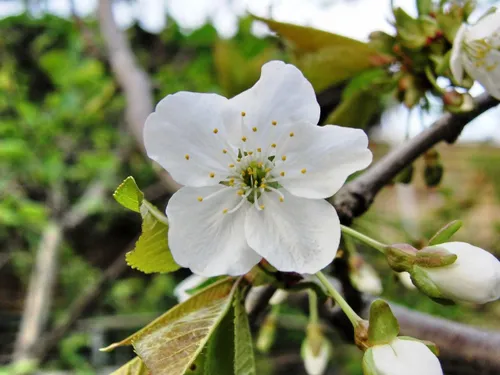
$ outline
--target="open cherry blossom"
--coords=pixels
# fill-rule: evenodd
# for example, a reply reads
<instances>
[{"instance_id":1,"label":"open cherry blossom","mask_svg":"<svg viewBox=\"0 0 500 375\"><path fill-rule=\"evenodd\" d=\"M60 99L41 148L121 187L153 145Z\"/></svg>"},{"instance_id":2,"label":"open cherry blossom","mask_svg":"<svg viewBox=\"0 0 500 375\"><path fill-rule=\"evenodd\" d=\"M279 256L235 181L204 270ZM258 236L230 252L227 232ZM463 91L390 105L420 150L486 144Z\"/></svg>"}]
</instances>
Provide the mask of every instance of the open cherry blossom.
<instances>
[{"instance_id":1,"label":"open cherry blossom","mask_svg":"<svg viewBox=\"0 0 500 375\"><path fill-rule=\"evenodd\" d=\"M464 75L464 70L475 80L482 84L487 92L494 97L500 100L500 11L486 15L474 25L463 24L458 31L454 41L450 61L450 65L453 76L458 82L462 82Z\"/></svg>"},{"instance_id":2,"label":"open cherry blossom","mask_svg":"<svg viewBox=\"0 0 500 375\"><path fill-rule=\"evenodd\" d=\"M279 270L303 273L316 273L330 263L335 256L340 238L340 225L336 211L325 199L338 191L349 175L368 166L372 159L366 134L361 130L330 125L318 127L320 111L312 86L296 67L279 61L273 61L263 65L260 79L253 87L231 99L214 94L179 92L162 99L146 122L144 132L145 147L149 156L169 172L176 181L184 186L171 197L166 210L170 226L168 235L169 245L176 262L200 275L209 276L225 274L238 275L246 273L263 258Z\"/></svg>"}]
</instances>

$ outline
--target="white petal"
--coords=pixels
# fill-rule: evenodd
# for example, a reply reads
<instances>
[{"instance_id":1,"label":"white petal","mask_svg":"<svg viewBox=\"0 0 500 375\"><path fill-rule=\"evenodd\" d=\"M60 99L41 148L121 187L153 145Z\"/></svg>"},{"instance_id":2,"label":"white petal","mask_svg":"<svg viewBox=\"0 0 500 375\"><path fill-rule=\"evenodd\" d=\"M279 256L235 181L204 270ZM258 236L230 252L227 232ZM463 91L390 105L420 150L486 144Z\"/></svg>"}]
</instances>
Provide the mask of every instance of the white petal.
<instances>
[{"instance_id":1,"label":"white petal","mask_svg":"<svg viewBox=\"0 0 500 375\"><path fill-rule=\"evenodd\" d=\"M181 184L191 186L202 186L215 185L227 177L228 165L232 162L231 153L223 153L223 149L230 149L228 142L241 130L237 127L232 128L228 122L231 111L227 98L214 94L205 94L185 92L179 92L173 95L169 95L159 102L154 113L147 118L144 130L144 141L148 156L167 169L175 180ZM213 172L215 177L210 177Z\"/></svg>"},{"instance_id":2,"label":"white petal","mask_svg":"<svg viewBox=\"0 0 500 375\"><path fill-rule=\"evenodd\" d=\"M284 177L279 179L279 183L291 193L297 196L309 198L328 198L337 192L345 182L348 176L355 172L365 168L372 162L372 154L368 147L368 137L363 130L332 125L310 127L298 122L289 128L293 134L293 138L287 133L278 143L276 159L278 164L273 172L273 176L279 176L281 172L286 173ZM280 162L281 157L286 156L286 161Z\"/></svg>"},{"instance_id":3,"label":"white petal","mask_svg":"<svg viewBox=\"0 0 500 375\"><path fill-rule=\"evenodd\" d=\"M417 341L403 340L397 338L389 345L379 345L372 347L373 359L378 375L435 375L442 375L443 373L438 358L422 343Z\"/></svg>"},{"instance_id":4,"label":"white petal","mask_svg":"<svg viewBox=\"0 0 500 375\"><path fill-rule=\"evenodd\" d=\"M323 375L327 367L329 360L329 350L328 343L324 340L320 348L320 350L317 356L314 356L312 349L307 342L304 348L304 364L306 371L308 375Z\"/></svg>"},{"instance_id":5,"label":"white petal","mask_svg":"<svg viewBox=\"0 0 500 375\"><path fill-rule=\"evenodd\" d=\"M169 245L175 260L181 266L190 268L192 272L202 276L233 275L245 274L262 258L249 247L245 238L244 229L245 216L250 204L244 204L240 209L233 213L223 213L224 209L230 209L236 206L241 199L237 194L235 189L219 185L218 186L198 188L184 187L174 194L168 204L166 211L170 226L168 234ZM199 202L198 197L205 197L215 193L219 194Z\"/></svg>"},{"instance_id":6,"label":"white petal","mask_svg":"<svg viewBox=\"0 0 500 375\"><path fill-rule=\"evenodd\" d=\"M248 144L253 148L266 147L265 143L268 138L267 133L273 129L272 121L276 121L279 128L295 122L304 121L314 125L318 124L320 113L320 108L317 102L314 90L311 84L295 66L278 61L271 61L262 66L261 76L257 83L248 90L230 99L231 105L239 111L245 112L244 123L247 131L245 135L248 139ZM259 131L251 131L255 126Z\"/></svg>"},{"instance_id":7,"label":"white petal","mask_svg":"<svg viewBox=\"0 0 500 375\"><path fill-rule=\"evenodd\" d=\"M450 242L438 245L436 247L441 247L458 256L457 260L449 266L437 268L425 268L426 273L438 287L445 297L456 300L478 303L484 303L495 300L500 298L500 263L496 257L490 253L478 247L462 242Z\"/></svg>"},{"instance_id":8,"label":"white petal","mask_svg":"<svg viewBox=\"0 0 500 375\"><path fill-rule=\"evenodd\" d=\"M457 82L461 83L463 79L464 72L463 68L462 59L463 52L462 48L465 35L468 27L466 24L462 24L457 33L454 40L451 54L450 59L450 68L454 78Z\"/></svg>"},{"instance_id":9,"label":"white petal","mask_svg":"<svg viewBox=\"0 0 500 375\"><path fill-rule=\"evenodd\" d=\"M495 37L495 33L497 39L500 32L500 12L498 11L490 14L479 20L476 24L471 27L467 34L467 40L469 41L482 39Z\"/></svg>"},{"instance_id":10,"label":"white petal","mask_svg":"<svg viewBox=\"0 0 500 375\"><path fill-rule=\"evenodd\" d=\"M500 51L490 51L485 59L485 65L481 66L480 68L476 68L472 76L482 85L489 94L499 100L500 100Z\"/></svg>"},{"instance_id":11,"label":"white petal","mask_svg":"<svg viewBox=\"0 0 500 375\"><path fill-rule=\"evenodd\" d=\"M260 211L249 209L245 223L245 233L249 245L272 265L279 270L284 272L315 273L327 266L334 258L338 248L340 237L340 223L335 209L327 202L323 200L313 200L295 197L283 190L284 201L280 202L276 195L264 194L258 202L264 204L265 208Z\"/></svg>"}]
</instances>

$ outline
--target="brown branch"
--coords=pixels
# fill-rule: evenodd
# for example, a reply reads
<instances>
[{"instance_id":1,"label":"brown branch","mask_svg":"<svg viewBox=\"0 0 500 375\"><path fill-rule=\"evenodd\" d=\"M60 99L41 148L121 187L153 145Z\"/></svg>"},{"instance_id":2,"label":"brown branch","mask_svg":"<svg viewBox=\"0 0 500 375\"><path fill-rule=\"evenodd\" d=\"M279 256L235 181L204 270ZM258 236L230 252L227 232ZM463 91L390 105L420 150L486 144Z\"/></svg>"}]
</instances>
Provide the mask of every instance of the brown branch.
<instances>
[{"instance_id":1,"label":"brown branch","mask_svg":"<svg viewBox=\"0 0 500 375\"><path fill-rule=\"evenodd\" d=\"M126 101L126 120L128 128L134 137L139 147L144 151L143 132L144 123L148 115L154 111L153 103L152 86L149 78L146 72L142 70L138 64L127 39L125 33L119 30L114 19L110 0L100 0L98 9L101 32L104 39L110 64L112 68L115 78L123 90ZM172 193L179 189L180 185L175 182L169 174L161 169L157 169L158 174L168 192Z\"/></svg>"},{"instance_id":2,"label":"brown branch","mask_svg":"<svg viewBox=\"0 0 500 375\"><path fill-rule=\"evenodd\" d=\"M484 93L475 99L475 109L470 112L459 114L446 113L430 127L385 156L359 177L344 186L330 201L335 207L343 224L349 225L353 218L360 216L369 208L378 192L387 184L393 180L405 167L409 165L425 152L442 141L449 143L455 142L465 126L475 118L498 104L497 100Z\"/></svg>"}]
</instances>

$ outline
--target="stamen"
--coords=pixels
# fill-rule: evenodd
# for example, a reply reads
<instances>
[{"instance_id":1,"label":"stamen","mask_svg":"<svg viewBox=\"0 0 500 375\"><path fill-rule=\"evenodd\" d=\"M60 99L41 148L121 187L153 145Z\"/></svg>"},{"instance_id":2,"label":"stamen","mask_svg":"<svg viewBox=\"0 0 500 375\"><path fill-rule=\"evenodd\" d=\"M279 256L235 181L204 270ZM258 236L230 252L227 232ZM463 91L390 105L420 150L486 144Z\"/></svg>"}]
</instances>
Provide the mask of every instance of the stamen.
<instances>
[{"instance_id":1,"label":"stamen","mask_svg":"<svg viewBox=\"0 0 500 375\"><path fill-rule=\"evenodd\" d=\"M246 112L242 111L241 114L242 117L245 117L246 116Z\"/></svg>"},{"instance_id":2,"label":"stamen","mask_svg":"<svg viewBox=\"0 0 500 375\"><path fill-rule=\"evenodd\" d=\"M282 161L286 161L287 158L286 155L284 155L281 157Z\"/></svg>"},{"instance_id":3,"label":"stamen","mask_svg":"<svg viewBox=\"0 0 500 375\"><path fill-rule=\"evenodd\" d=\"M259 211L261 211L263 208L262 209L260 204L259 206L257 194L257 190L255 188L254 193L254 204L255 208Z\"/></svg>"},{"instance_id":4,"label":"stamen","mask_svg":"<svg viewBox=\"0 0 500 375\"><path fill-rule=\"evenodd\" d=\"M253 132L257 132L258 128L257 130L257 127L253 127L252 130Z\"/></svg>"},{"instance_id":5,"label":"stamen","mask_svg":"<svg viewBox=\"0 0 500 375\"><path fill-rule=\"evenodd\" d=\"M285 172L283 170L281 173L280 171L280 176L283 177L285 176Z\"/></svg>"},{"instance_id":6,"label":"stamen","mask_svg":"<svg viewBox=\"0 0 500 375\"><path fill-rule=\"evenodd\" d=\"M210 172L209 176L211 177L209 178L214 178L215 177L215 173L214 172Z\"/></svg>"},{"instance_id":7,"label":"stamen","mask_svg":"<svg viewBox=\"0 0 500 375\"><path fill-rule=\"evenodd\" d=\"M214 128L213 131L214 134L217 134L218 133L218 129L216 128Z\"/></svg>"},{"instance_id":8,"label":"stamen","mask_svg":"<svg viewBox=\"0 0 500 375\"><path fill-rule=\"evenodd\" d=\"M236 166L233 164L229 164L229 168L233 168Z\"/></svg>"},{"instance_id":9,"label":"stamen","mask_svg":"<svg viewBox=\"0 0 500 375\"><path fill-rule=\"evenodd\" d=\"M272 148L276 148L278 146L274 143L272 144L271 145Z\"/></svg>"},{"instance_id":10,"label":"stamen","mask_svg":"<svg viewBox=\"0 0 500 375\"><path fill-rule=\"evenodd\" d=\"M301 170L301 173L304 174L308 171L304 168L304 169Z\"/></svg>"},{"instance_id":11,"label":"stamen","mask_svg":"<svg viewBox=\"0 0 500 375\"><path fill-rule=\"evenodd\" d=\"M228 209L226 208L224 209L223 209L222 213L224 214L228 213Z\"/></svg>"},{"instance_id":12,"label":"stamen","mask_svg":"<svg viewBox=\"0 0 500 375\"><path fill-rule=\"evenodd\" d=\"M240 139L244 142L246 142L247 138L247 137L244 136Z\"/></svg>"},{"instance_id":13,"label":"stamen","mask_svg":"<svg viewBox=\"0 0 500 375\"><path fill-rule=\"evenodd\" d=\"M203 201L203 197L199 196L198 195L197 199L200 203L201 202Z\"/></svg>"},{"instance_id":14,"label":"stamen","mask_svg":"<svg viewBox=\"0 0 500 375\"><path fill-rule=\"evenodd\" d=\"M227 149L223 149L222 152L225 154L227 154L228 150L227 152Z\"/></svg>"},{"instance_id":15,"label":"stamen","mask_svg":"<svg viewBox=\"0 0 500 375\"><path fill-rule=\"evenodd\" d=\"M262 152L262 149L261 148L257 148L257 152L260 152L258 153Z\"/></svg>"},{"instance_id":16,"label":"stamen","mask_svg":"<svg viewBox=\"0 0 500 375\"><path fill-rule=\"evenodd\" d=\"M189 154L186 154L185 157L186 160L189 160L190 158Z\"/></svg>"},{"instance_id":17,"label":"stamen","mask_svg":"<svg viewBox=\"0 0 500 375\"><path fill-rule=\"evenodd\" d=\"M253 151L248 151L247 154L251 156L253 155Z\"/></svg>"},{"instance_id":18,"label":"stamen","mask_svg":"<svg viewBox=\"0 0 500 375\"><path fill-rule=\"evenodd\" d=\"M263 204L259 206L261 210L264 210L265 206Z\"/></svg>"},{"instance_id":19,"label":"stamen","mask_svg":"<svg viewBox=\"0 0 500 375\"><path fill-rule=\"evenodd\" d=\"M262 162L258 162L257 165L258 168L262 168L263 164Z\"/></svg>"},{"instance_id":20,"label":"stamen","mask_svg":"<svg viewBox=\"0 0 500 375\"><path fill-rule=\"evenodd\" d=\"M244 196L243 195L239 203L232 209L228 211L229 214L233 213L239 209L247 200L247 198L250 194L252 190L250 188Z\"/></svg>"},{"instance_id":21,"label":"stamen","mask_svg":"<svg viewBox=\"0 0 500 375\"><path fill-rule=\"evenodd\" d=\"M276 126L277 125L277 121L273 120L272 123L273 126Z\"/></svg>"},{"instance_id":22,"label":"stamen","mask_svg":"<svg viewBox=\"0 0 500 375\"><path fill-rule=\"evenodd\" d=\"M292 137L294 136L294 132L290 132L289 136Z\"/></svg>"},{"instance_id":23,"label":"stamen","mask_svg":"<svg viewBox=\"0 0 500 375\"><path fill-rule=\"evenodd\" d=\"M274 193L278 195L279 197L280 202L284 202L284 196L279 190L274 188L270 186L268 186L267 189Z\"/></svg>"}]
</instances>

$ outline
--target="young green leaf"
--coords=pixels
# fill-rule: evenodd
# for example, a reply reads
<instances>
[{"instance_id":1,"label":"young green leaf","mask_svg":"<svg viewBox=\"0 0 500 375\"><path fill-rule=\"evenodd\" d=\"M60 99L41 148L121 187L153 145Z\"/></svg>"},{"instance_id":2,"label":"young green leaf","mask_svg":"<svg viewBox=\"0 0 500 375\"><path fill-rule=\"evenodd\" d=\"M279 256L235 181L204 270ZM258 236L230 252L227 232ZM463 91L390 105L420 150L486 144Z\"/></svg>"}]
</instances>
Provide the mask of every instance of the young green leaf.
<instances>
[{"instance_id":1,"label":"young green leaf","mask_svg":"<svg viewBox=\"0 0 500 375\"><path fill-rule=\"evenodd\" d=\"M131 176L129 176L120 184L113 194L114 199L120 204L124 207L136 212L140 212L141 205L144 198L144 195L137 185L134 178Z\"/></svg>"},{"instance_id":2,"label":"young green leaf","mask_svg":"<svg viewBox=\"0 0 500 375\"><path fill-rule=\"evenodd\" d=\"M349 78L366 69L372 67L372 62L378 53L367 44L347 37L312 28L285 23L259 17L254 18L265 23L282 37L290 42L295 58L294 62L297 66L311 82L316 90L320 91L334 84Z\"/></svg>"},{"instance_id":3,"label":"young green leaf","mask_svg":"<svg viewBox=\"0 0 500 375\"><path fill-rule=\"evenodd\" d=\"M368 334L368 340L371 345L376 345L387 344L396 338L399 333L399 324L392 312L389 306L385 301L378 299L371 304L370 311Z\"/></svg>"},{"instance_id":4,"label":"young green leaf","mask_svg":"<svg viewBox=\"0 0 500 375\"><path fill-rule=\"evenodd\" d=\"M128 362L124 365L112 373L111 375L149 375L150 373L144 363L139 357L135 357L135 358Z\"/></svg>"},{"instance_id":5,"label":"young green leaf","mask_svg":"<svg viewBox=\"0 0 500 375\"><path fill-rule=\"evenodd\" d=\"M172 272L180 268L175 262L168 246L168 240L167 236L168 230L168 225L158 219L151 209L142 209L143 213L142 232L140 237L135 246L134 250L126 254L126 261L129 266L145 273L151 273L158 272L163 273Z\"/></svg>"},{"instance_id":6,"label":"young green leaf","mask_svg":"<svg viewBox=\"0 0 500 375\"><path fill-rule=\"evenodd\" d=\"M446 225L437 232L429 241L428 246L438 245L442 243L447 242L461 227L463 223L459 220L454 220Z\"/></svg>"},{"instance_id":7,"label":"young green leaf","mask_svg":"<svg viewBox=\"0 0 500 375\"><path fill-rule=\"evenodd\" d=\"M192 365L219 324L231 307L233 298L238 282L231 278L227 278L215 283L186 301L176 306L139 331L118 343L113 344L101 350L109 351L117 347L132 344L136 352L142 359L151 372L158 375L183 375Z\"/></svg>"},{"instance_id":8,"label":"young green leaf","mask_svg":"<svg viewBox=\"0 0 500 375\"><path fill-rule=\"evenodd\" d=\"M234 367L234 374L241 375L256 375L256 371L253 347L253 343L247 314L244 306L243 295L240 287L235 293L234 302L234 344L235 348Z\"/></svg>"}]
</instances>

